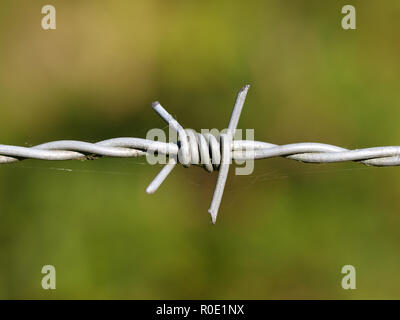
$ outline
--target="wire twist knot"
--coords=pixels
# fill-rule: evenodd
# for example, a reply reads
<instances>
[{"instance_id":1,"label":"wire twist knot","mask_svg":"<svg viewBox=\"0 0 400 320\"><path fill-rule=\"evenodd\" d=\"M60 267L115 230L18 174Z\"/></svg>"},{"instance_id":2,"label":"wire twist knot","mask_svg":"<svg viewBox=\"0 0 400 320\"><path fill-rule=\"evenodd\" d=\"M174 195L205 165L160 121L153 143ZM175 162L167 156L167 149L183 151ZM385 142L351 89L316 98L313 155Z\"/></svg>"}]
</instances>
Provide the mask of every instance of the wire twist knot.
<instances>
[{"instance_id":1,"label":"wire twist knot","mask_svg":"<svg viewBox=\"0 0 400 320\"><path fill-rule=\"evenodd\" d=\"M187 168L191 165L201 165L207 172L212 172L219 169L221 162L221 135L215 136L210 133L199 133L192 129L185 129L179 132L178 146L179 150L178 153L178 162Z\"/></svg>"}]
</instances>

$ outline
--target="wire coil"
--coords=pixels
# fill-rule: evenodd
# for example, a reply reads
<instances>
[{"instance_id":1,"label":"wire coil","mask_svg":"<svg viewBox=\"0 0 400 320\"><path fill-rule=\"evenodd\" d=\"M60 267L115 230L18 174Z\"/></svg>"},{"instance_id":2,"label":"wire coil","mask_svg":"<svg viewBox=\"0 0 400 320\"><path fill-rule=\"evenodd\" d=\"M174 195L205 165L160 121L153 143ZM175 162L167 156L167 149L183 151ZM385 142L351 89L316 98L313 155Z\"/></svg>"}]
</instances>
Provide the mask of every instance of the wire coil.
<instances>
[{"instance_id":1,"label":"wire coil","mask_svg":"<svg viewBox=\"0 0 400 320\"><path fill-rule=\"evenodd\" d=\"M191 129L185 129L184 132L186 136L188 150L187 154L190 156L186 159L182 158L180 162L186 164L200 165L209 172L213 172L214 170L218 170L221 162L221 150L219 138L209 133L199 133ZM185 154L182 149L182 152L177 154Z\"/></svg>"}]
</instances>

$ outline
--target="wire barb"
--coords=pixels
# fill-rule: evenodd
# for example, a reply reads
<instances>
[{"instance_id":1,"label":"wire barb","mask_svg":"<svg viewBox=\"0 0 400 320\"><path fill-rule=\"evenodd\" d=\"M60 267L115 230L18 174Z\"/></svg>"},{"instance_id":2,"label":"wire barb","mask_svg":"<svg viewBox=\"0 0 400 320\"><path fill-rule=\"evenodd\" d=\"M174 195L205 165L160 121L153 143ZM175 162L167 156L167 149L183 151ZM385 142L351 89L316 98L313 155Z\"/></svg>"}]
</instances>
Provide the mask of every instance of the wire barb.
<instances>
[{"instance_id":1,"label":"wire barb","mask_svg":"<svg viewBox=\"0 0 400 320\"><path fill-rule=\"evenodd\" d=\"M231 159L231 146L235 131L237 127L242 109L250 86L246 84L246 86L242 88L238 94L231 117L228 127L228 131L227 134L221 134L221 144L222 158L221 165L219 173L210 208L208 210L211 215L212 219L212 223L215 224L216 222L218 212L229 171L229 167Z\"/></svg>"},{"instance_id":2,"label":"wire barb","mask_svg":"<svg viewBox=\"0 0 400 320\"><path fill-rule=\"evenodd\" d=\"M178 163L188 168L191 164L203 166L207 171L219 170L216 185L209 210L213 224L215 224L229 171L229 167L232 160L249 160L282 157L308 163L327 163L347 161L354 161L373 166L400 166L400 146L388 146L350 150L332 145L320 143L298 143L282 145L277 145L265 142L249 140L233 140L249 87L247 84L238 93L226 133L222 133L218 136L198 133L188 129L184 129L158 102L153 102L153 108L159 115L178 135L178 142L164 142L138 138L123 137L110 139L94 143L71 140L54 141L31 147L23 147L0 144L0 164L11 163L25 159L56 160L68 160L85 158L89 155L115 157L136 157L145 156L156 153L165 155L169 157L168 162L148 186L146 192L150 194L155 192ZM251 150L250 154L242 150Z\"/></svg>"}]
</instances>

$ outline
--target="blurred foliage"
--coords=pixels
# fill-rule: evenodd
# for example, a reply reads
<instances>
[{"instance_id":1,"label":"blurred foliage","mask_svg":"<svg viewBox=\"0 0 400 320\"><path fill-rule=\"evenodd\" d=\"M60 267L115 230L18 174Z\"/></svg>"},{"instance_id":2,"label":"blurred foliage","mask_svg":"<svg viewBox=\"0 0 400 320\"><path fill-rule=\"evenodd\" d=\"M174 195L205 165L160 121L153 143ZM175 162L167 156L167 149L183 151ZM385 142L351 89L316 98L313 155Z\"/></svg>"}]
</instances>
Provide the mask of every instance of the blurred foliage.
<instances>
[{"instance_id":1,"label":"blurred foliage","mask_svg":"<svg viewBox=\"0 0 400 320\"><path fill-rule=\"evenodd\" d=\"M324 142L351 148L399 144L400 97L398 88L400 72L398 31L400 22L400 3L396 1L350 1L357 8L357 31L343 31L340 25L342 1L87 1L41 1L3 0L0 5L0 143L30 146L50 140L71 139L94 141L120 136L145 136L148 129L165 125L151 109L151 101L158 100L186 126L197 129L226 127L237 90L248 82L252 86L238 127L255 129L256 139L280 144L304 141ZM100 159L95 161L48 162L29 160L0 167L0 298L107 298L116 299L241 298L245 299L312 298L399 298L400 242L399 168L368 168L352 163L309 165L282 159L258 161L253 176L229 176L217 226L211 226L207 211L217 175L209 175L199 168L177 168L157 193L150 196L143 191L160 167L146 165L145 159ZM41 6L52 3L57 9L57 31L43 31L40 26ZM341 267L350 263L357 268L357 291L341 290ZM57 289L51 292L41 289L41 267L46 264L55 265L57 272Z\"/></svg>"}]
</instances>

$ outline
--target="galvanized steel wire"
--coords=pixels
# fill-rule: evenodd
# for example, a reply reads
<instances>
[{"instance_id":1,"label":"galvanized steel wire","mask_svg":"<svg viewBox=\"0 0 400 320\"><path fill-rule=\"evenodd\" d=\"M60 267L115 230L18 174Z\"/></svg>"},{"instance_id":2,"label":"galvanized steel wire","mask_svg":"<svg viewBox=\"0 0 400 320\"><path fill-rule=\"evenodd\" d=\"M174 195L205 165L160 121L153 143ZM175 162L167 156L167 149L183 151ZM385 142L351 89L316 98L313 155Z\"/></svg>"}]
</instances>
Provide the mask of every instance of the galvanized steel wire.
<instances>
[{"instance_id":1,"label":"galvanized steel wire","mask_svg":"<svg viewBox=\"0 0 400 320\"><path fill-rule=\"evenodd\" d=\"M328 144L310 142L281 145L277 145L265 142L248 140L233 140L234 135L249 86L245 86L238 94L227 132L217 137L210 134L202 134L184 128L157 102L153 103L153 108L168 124L178 135L178 143L155 141L146 139L126 137L109 139L95 143L71 140L65 140L49 142L31 147L24 147L0 144L0 164L11 163L26 159L55 160L68 160L85 158L89 156L102 157L115 157L128 158L145 156L154 152L168 156L169 161L149 186L146 192L154 193L178 162L187 167L192 164L201 165L208 171L219 170L219 174L216 187L210 209L213 224L215 223L227 176L230 163L234 160L246 160L282 157L308 163L327 163L349 161L355 161L372 166L400 166L400 146L386 146L351 150Z\"/></svg>"}]
</instances>

